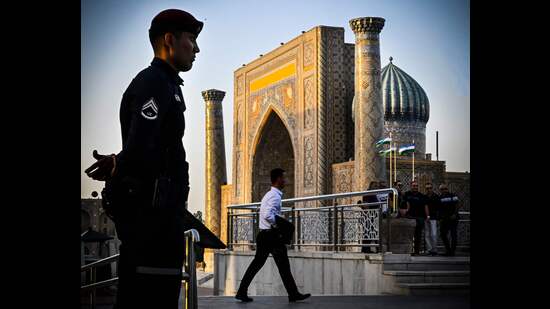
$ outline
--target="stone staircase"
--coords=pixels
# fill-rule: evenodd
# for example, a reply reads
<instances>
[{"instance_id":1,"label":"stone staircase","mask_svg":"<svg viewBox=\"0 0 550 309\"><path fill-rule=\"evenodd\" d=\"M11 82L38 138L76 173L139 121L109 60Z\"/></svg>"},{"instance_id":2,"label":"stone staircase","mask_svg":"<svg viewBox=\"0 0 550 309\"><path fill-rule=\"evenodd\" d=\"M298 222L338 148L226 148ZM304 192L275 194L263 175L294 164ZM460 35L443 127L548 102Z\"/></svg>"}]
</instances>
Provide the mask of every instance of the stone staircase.
<instances>
[{"instance_id":1,"label":"stone staircase","mask_svg":"<svg viewBox=\"0 0 550 309\"><path fill-rule=\"evenodd\" d=\"M407 254L385 254L383 264L383 294L406 295L465 295L469 294L470 284L470 260L469 256L444 257L438 256L434 257L428 256L424 256L412 257Z\"/></svg>"}]
</instances>

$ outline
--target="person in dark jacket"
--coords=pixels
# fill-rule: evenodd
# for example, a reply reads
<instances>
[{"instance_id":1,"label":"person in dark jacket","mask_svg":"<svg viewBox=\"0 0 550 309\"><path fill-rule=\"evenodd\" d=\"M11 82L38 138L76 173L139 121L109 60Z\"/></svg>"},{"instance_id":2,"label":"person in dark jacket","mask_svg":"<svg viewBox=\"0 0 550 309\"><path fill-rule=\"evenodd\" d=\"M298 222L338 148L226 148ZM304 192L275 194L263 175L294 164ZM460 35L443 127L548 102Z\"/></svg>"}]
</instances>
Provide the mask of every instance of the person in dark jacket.
<instances>
[{"instance_id":1,"label":"person in dark jacket","mask_svg":"<svg viewBox=\"0 0 550 309\"><path fill-rule=\"evenodd\" d=\"M426 202L426 198L422 193L418 191L418 185L416 181L412 181L411 184L411 190L406 192L404 198L407 204L407 217L416 219L416 224L414 232L414 250L413 255L420 255L420 249L422 236L422 232L424 228L424 223L426 219L429 219L429 211Z\"/></svg>"},{"instance_id":2,"label":"person in dark jacket","mask_svg":"<svg viewBox=\"0 0 550 309\"><path fill-rule=\"evenodd\" d=\"M449 192L448 188L446 184L441 184L439 188L440 194L440 212L439 212L441 232L441 236L445 246L446 251L445 256L454 256L455 254L457 243L457 230L459 219L459 199L456 194ZM448 238L450 233L451 239Z\"/></svg>"}]
</instances>

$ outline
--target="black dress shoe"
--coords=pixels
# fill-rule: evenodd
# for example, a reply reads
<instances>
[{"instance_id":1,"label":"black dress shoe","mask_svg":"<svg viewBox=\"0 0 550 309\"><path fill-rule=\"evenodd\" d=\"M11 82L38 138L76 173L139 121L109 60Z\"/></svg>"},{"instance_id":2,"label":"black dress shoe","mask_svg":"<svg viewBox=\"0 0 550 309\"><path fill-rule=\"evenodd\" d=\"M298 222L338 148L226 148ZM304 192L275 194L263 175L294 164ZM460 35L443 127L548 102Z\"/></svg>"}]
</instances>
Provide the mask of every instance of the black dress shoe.
<instances>
[{"instance_id":1,"label":"black dress shoe","mask_svg":"<svg viewBox=\"0 0 550 309\"><path fill-rule=\"evenodd\" d=\"M237 299L242 301L243 302L249 302L253 301L253 299L249 297L245 294L238 294L234 297Z\"/></svg>"},{"instance_id":2,"label":"black dress shoe","mask_svg":"<svg viewBox=\"0 0 550 309\"><path fill-rule=\"evenodd\" d=\"M312 295L309 293L303 294L299 293L293 296L289 296L289 302L294 302L306 299L310 297Z\"/></svg>"}]
</instances>

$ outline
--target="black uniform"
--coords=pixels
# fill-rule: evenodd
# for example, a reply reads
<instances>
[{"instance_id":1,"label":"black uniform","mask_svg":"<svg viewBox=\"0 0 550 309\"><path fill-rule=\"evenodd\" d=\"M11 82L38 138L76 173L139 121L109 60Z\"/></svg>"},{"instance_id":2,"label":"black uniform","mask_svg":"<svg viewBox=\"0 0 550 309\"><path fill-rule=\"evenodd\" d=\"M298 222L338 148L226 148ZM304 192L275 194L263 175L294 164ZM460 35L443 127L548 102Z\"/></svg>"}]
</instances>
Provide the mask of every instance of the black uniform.
<instances>
[{"instance_id":1,"label":"black uniform","mask_svg":"<svg viewBox=\"0 0 550 309\"><path fill-rule=\"evenodd\" d=\"M407 191L404 196L404 200L409 203L410 207L408 213L407 211L407 216L411 217L416 219L416 224L414 232L414 253L419 255L420 250L422 235L422 230L423 232L426 216L425 210L426 200L426 196L419 192Z\"/></svg>"},{"instance_id":2,"label":"black uniform","mask_svg":"<svg viewBox=\"0 0 550 309\"><path fill-rule=\"evenodd\" d=\"M118 271L119 279L117 299L117 308L177 308L181 284L181 271L184 259L185 247L183 234L186 229L182 222L189 190L188 164L182 141L185 128L184 112L186 108L180 88L182 81L175 70L167 62L155 57L150 66L138 74L124 93L120 109L123 149L117 156L116 176L106 183L106 188L114 206L112 212L118 236L121 241Z\"/></svg>"},{"instance_id":3,"label":"black uniform","mask_svg":"<svg viewBox=\"0 0 550 309\"><path fill-rule=\"evenodd\" d=\"M458 206L459 198L454 194L449 192L440 195L440 211L439 215L440 219L441 236L445 246L447 254L452 255L455 253L457 244L457 228L459 219L458 212ZM449 231L451 238L449 241Z\"/></svg>"},{"instance_id":4,"label":"black uniform","mask_svg":"<svg viewBox=\"0 0 550 309\"><path fill-rule=\"evenodd\" d=\"M425 195L426 199L426 203L428 207L430 218L430 220L436 220L439 218L440 208L440 199L439 195L434 192L430 195L427 194Z\"/></svg>"}]
</instances>

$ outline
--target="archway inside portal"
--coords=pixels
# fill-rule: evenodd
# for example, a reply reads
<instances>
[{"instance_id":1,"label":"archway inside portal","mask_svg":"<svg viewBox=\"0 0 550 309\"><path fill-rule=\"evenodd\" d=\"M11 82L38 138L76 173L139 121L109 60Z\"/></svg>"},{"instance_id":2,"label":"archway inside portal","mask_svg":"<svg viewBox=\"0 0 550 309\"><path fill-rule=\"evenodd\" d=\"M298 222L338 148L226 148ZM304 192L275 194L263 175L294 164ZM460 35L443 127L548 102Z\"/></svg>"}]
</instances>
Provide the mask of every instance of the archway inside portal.
<instances>
[{"instance_id":1,"label":"archway inside portal","mask_svg":"<svg viewBox=\"0 0 550 309\"><path fill-rule=\"evenodd\" d=\"M295 182L294 177L295 173L294 169L295 165L294 153L291 139L287 129L282 121L276 113L272 111L268 117L260 135L253 157L252 186L252 202L260 202L264 194L269 191L271 186L270 175L270 171L275 168L281 168L285 170L286 180L286 184L283 190L283 199L294 197L294 186Z\"/></svg>"}]
</instances>

